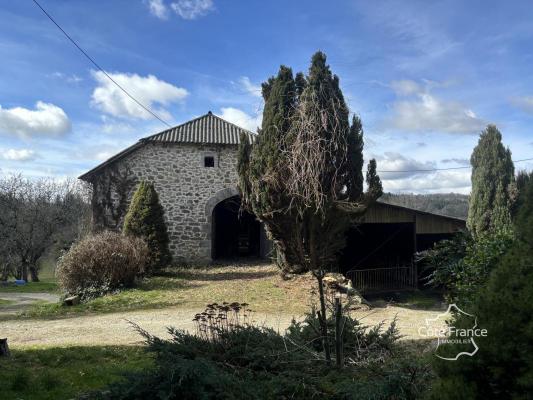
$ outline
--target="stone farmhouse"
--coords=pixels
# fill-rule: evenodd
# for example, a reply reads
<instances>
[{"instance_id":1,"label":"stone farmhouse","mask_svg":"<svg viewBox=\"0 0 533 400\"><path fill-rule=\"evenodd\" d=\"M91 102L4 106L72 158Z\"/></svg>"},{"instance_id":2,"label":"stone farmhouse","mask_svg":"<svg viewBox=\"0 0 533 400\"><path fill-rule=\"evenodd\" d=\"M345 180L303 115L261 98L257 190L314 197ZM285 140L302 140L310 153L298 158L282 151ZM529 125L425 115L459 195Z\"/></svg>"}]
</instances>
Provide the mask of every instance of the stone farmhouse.
<instances>
[{"instance_id":1,"label":"stone farmhouse","mask_svg":"<svg viewBox=\"0 0 533 400\"><path fill-rule=\"evenodd\" d=\"M170 238L170 249L176 262L191 264L206 264L218 259L242 256L267 257L271 250L271 245L261 225L252 215L239 211L240 204L236 166L240 133L245 133L253 143L255 134L220 118L210 112L200 117L153 135L144 138L82 175L80 179L90 183L93 188L92 208L94 225L107 229L120 229L132 195L141 179L154 182L164 209ZM348 246L342 257L343 272L354 269L389 268L409 265L413 274L413 254L432 245L436 241L465 228L465 220L437 215L377 202L368 212L360 224L348 234Z\"/></svg>"}]
</instances>

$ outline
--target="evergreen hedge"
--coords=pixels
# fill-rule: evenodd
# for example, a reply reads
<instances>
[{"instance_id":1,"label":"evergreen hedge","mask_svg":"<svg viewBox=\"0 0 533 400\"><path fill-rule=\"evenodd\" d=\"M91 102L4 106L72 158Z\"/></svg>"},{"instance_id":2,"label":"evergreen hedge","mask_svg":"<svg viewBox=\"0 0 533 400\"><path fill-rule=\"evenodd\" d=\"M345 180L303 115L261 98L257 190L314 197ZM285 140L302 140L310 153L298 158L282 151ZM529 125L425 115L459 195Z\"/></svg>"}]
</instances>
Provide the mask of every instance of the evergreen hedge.
<instances>
[{"instance_id":1,"label":"evergreen hedge","mask_svg":"<svg viewBox=\"0 0 533 400\"><path fill-rule=\"evenodd\" d=\"M171 255L169 249L169 240L167 228L164 218L164 211L159 201L159 197L153 184L145 181L141 181L134 195L125 218L123 230L125 235L139 237L145 240L149 248L150 254L149 272L165 267L171 262Z\"/></svg>"},{"instance_id":2,"label":"evergreen hedge","mask_svg":"<svg viewBox=\"0 0 533 400\"><path fill-rule=\"evenodd\" d=\"M517 240L511 249L502 257L493 270L486 286L478 292L471 309L464 310L477 317L478 327L487 330L487 335L474 338L479 349L473 357L462 356L455 362L435 360L435 368L440 378L433 389L434 399L529 399L533 390L533 301L533 182L530 182L524 194L524 200L516 220L516 230ZM454 323L455 327L471 328L471 322L460 316ZM448 346L445 350L456 352L457 346Z\"/></svg>"}]
</instances>

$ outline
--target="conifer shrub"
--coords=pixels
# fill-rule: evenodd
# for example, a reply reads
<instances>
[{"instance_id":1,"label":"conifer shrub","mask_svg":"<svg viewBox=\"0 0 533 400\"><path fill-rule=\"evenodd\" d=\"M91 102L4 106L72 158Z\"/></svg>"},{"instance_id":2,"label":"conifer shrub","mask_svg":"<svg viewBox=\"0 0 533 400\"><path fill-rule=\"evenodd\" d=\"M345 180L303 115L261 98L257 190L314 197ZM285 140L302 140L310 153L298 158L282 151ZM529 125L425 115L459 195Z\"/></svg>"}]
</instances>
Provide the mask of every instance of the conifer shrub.
<instances>
[{"instance_id":1,"label":"conifer shrub","mask_svg":"<svg viewBox=\"0 0 533 400\"><path fill-rule=\"evenodd\" d=\"M319 350L315 350L309 340L313 334L307 332L306 323L294 324L286 335L265 327L259 327L245 320L243 312L250 312L237 303L225 303L229 311L220 313L224 305L210 304L204 313L195 315L195 320L205 319L200 325L212 325L211 318L221 318L223 325L228 313L232 315L231 329L217 329L217 335L193 334L169 328L170 339L166 340L155 337L138 328L147 341L149 351L155 355L155 368L131 375L102 391L89 394L84 399L100 400L183 399L267 399L346 399L414 399L422 394L432 377L431 372L422 360L400 351L400 347L393 343L396 339L386 340L387 344L398 348L393 357L382 351L383 343L375 339L375 332L364 333L356 323L345 325L352 346L358 345L354 341L361 339L366 351L361 355L354 352L348 353L351 360L344 369L336 369L326 363Z\"/></svg>"},{"instance_id":2,"label":"conifer shrub","mask_svg":"<svg viewBox=\"0 0 533 400\"><path fill-rule=\"evenodd\" d=\"M89 236L74 244L59 260L56 272L60 287L69 294L78 295L84 300L111 292L124 287L129 287L133 285L136 278L144 273L148 260L148 247L141 238L127 237L115 232L106 231L101 233Z\"/></svg>"},{"instance_id":3,"label":"conifer shrub","mask_svg":"<svg viewBox=\"0 0 533 400\"><path fill-rule=\"evenodd\" d=\"M164 211L159 201L159 197L153 184L145 181L141 181L133 197L127 213L125 217L123 231L125 235L130 236L140 237L147 243L149 250L149 257L148 274L158 269L163 268L171 262L171 255L169 249L169 240L167 228L164 218Z\"/></svg>"},{"instance_id":4,"label":"conifer shrub","mask_svg":"<svg viewBox=\"0 0 533 400\"><path fill-rule=\"evenodd\" d=\"M528 185L526 196L516 219L516 241L510 250L497 263L490 276L486 286L479 290L471 307L465 310L476 317L479 329L487 329L487 335L474 338L479 350L473 357L462 356L456 361L452 362L435 359L435 369L439 376L433 391L433 398L440 399L476 398L483 399L528 399L533 391L533 322L531 318L533 314L533 183ZM472 321L464 317L459 317L453 323L454 327L471 328ZM451 354L458 352L457 345L448 345L443 349Z\"/></svg>"}]
</instances>

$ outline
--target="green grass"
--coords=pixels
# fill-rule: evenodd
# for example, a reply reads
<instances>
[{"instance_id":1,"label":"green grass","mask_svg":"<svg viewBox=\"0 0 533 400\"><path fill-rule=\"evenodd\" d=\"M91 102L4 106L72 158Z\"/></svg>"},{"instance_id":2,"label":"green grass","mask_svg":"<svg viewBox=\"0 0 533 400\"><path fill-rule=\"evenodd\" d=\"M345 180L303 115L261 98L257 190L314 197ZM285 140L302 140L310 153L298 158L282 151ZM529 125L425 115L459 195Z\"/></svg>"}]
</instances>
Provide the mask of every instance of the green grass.
<instances>
[{"instance_id":1,"label":"green grass","mask_svg":"<svg viewBox=\"0 0 533 400\"><path fill-rule=\"evenodd\" d=\"M180 268L169 271L163 276L157 276L145 279L135 288L98 298L76 306L67 307L60 304L43 304L33 305L20 316L29 318L53 318L84 314L119 312L146 309L155 309L176 306L194 308L200 308L211 302L235 301L250 303L255 311L264 312L284 310L288 313L298 314L306 310L309 297L309 281L302 277L289 281L282 280L275 266L266 265L213 267L198 269L186 269ZM8 316L7 318L14 318L17 316Z\"/></svg>"},{"instance_id":2,"label":"green grass","mask_svg":"<svg viewBox=\"0 0 533 400\"><path fill-rule=\"evenodd\" d=\"M41 262L41 265L39 276L40 282L29 282L24 285L16 286L13 281L9 281L9 286L2 286L0 283L0 293L34 293L39 292L54 293L58 293L59 291L55 276L55 261L51 259L46 259Z\"/></svg>"},{"instance_id":3,"label":"green grass","mask_svg":"<svg viewBox=\"0 0 533 400\"><path fill-rule=\"evenodd\" d=\"M0 299L0 307L10 305L14 303L16 302L8 300Z\"/></svg>"},{"instance_id":4,"label":"green grass","mask_svg":"<svg viewBox=\"0 0 533 400\"><path fill-rule=\"evenodd\" d=\"M58 293L59 289L55 281L43 281L37 282L28 282L27 284L18 286L18 285L11 284L8 286L0 286L0 293L34 293L39 292L54 293Z\"/></svg>"},{"instance_id":5,"label":"green grass","mask_svg":"<svg viewBox=\"0 0 533 400\"><path fill-rule=\"evenodd\" d=\"M103 387L121 378L121 374L131 371L138 371L152 366L153 362L151 357L143 347L129 346L96 346L92 347L42 348L16 349L12 350L12 358L0 358L0 399L49 400L71 399L80 393Z\"/></svg>"}]
</instances>

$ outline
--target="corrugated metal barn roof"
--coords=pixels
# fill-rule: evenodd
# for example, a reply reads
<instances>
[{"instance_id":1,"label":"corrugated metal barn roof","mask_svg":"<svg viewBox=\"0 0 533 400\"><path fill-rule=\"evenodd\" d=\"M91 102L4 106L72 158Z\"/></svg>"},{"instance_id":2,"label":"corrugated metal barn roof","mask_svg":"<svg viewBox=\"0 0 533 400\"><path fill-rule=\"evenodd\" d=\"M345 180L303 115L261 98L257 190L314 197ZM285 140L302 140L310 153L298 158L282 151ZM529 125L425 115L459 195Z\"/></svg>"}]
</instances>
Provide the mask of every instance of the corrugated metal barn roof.
<instances>
[{"instance_id":1,"label":"corrugated metal barn roof","mask_svg":"<svg viewBox=\"0 0 533 400\"><path fill-rule=\"evenodd\" d=\"M251 132L229 122L209 112L207 114L177 126L156 134L143 139L143 141L149 141L173 143L190 143L217 144L238 145L240 141L240 137L241 133L248 135L251 142L255 135Z\"/></svg>"},{"instance_id":2,"label":"corrugated metal barn roof","mask_svg":"<svg viewBox=\"0 0 533 400\"><path fill-rule=\"evenodd\" d=\"M254 142L255 134L223 119L213 114L210 110L207 114L177 126L139 140L138 142L122 151L79 177L79 179L89 181L94 173L120 159L145 144L150 142L169 143L193 143L204 144L237 145L240 143L240 137L241 133L248 135L250 141Z\"/></svg>"}]
</instances>

